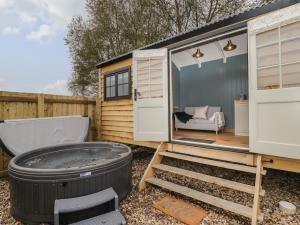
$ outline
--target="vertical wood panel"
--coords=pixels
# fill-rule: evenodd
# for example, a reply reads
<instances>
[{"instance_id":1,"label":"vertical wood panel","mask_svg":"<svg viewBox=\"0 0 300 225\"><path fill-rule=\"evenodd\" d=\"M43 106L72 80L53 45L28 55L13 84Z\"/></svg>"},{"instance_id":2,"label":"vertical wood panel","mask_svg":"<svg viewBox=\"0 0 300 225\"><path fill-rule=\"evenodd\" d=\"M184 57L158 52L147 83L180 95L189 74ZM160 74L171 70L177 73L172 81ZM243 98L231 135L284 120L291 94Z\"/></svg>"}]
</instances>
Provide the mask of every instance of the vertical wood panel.
<instances>
[{"instance_id":1,"label":"vertical wood panel","mask_svg":"<svg viewBox=\"0 0 300 225\"><path fill-rule=\"evenodd\" d=\"M38 96L37 109L37 113L38 117L44 117L45 113L44 114L45 109L44 100L44 96L43 94L39 94Z\"/></svg>"}]
</instances>

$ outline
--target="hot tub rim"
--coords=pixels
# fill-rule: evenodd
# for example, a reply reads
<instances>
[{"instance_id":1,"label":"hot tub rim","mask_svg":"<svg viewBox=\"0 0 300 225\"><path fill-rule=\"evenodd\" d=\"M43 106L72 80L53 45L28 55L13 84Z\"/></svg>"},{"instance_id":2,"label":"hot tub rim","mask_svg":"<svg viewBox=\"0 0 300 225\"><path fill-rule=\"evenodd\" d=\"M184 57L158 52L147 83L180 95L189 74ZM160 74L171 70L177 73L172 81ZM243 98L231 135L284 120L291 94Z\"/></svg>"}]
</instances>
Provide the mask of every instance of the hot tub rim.
<instances>
[{"instance_id":1,"label":"hot tub rim","mask_svg":"<svg viewBox=\"0 0 300 225\"><path fill-rule=\"evenodd\" d=\"M94 168L87 170L80 170L72 172L66 173L65 172L59 173L43 173L39 172L35 173L30 173L22 171L14 170L8 170L8 172L9 176L19 180L25 180L32 181L32 178L33 179L39 182L46 182L53 181L54 178L56 181L61 180L75 179L79 178L82 179L86 177L92 177L96 175L104 174L113 170L117 170L125 165L131 164L132 159L130 156L127 161L123 161L117 164L111 165L107 167L102 167L100 168L96 166ZM80 176L80 174L84 173L87 172L91 174L87 175Z\"/></svg>"},{"instance_id":2,"label":"hot tub rim","mask_svg":"<svg viewBox=\"0 0 300 225\"><path fill-rule=\"evenodd\" d=\"M129 165L131 168L132 164L132 163L131 159L118 165L117 166L103 169L104 168L96 168L95 170L91 171L83 171L83 173L86 172L90 172L92 173L86 176L80 176L81 171L73 172L75 173L59 174L54 174L54 173L43 176L40 174L19 173L14 171L13 172L9 171L8 172L10 179L13 179L19 181L24 181L32 183L33 181L36 183L54 183L63 182L78 181L84 179L91 178L99 176L116 171L117 171Z\"/></svg>"},{"instance_id":3,"label":"hot tub rim","mask_svg":"<svg viewBox=\"0 0 300 225\"><path fill-rule=\"evenodd\" d=\"M11 172L22 173L26 173L26 175L45 174L45 175L49 174L50 175L62 173L65 174L69 174L81 172L88 172L96 168L99 169L103 169L108 168L124 163L124 162L132 159L132 152L130 147L124 144L114 142L110 142L103 141L99 142L84 142L64 144L57 145L53 146L49 146L32 150L25 153L23 153L11 159L8 166L8 172L13 171ZM104 163L92 165L80 167L63 168L57 169L50 169L36 168L32 168L21 166L17 164L18 160L22 159L22 158L32 154L44 151L48 149L49 150L62 147L65 147L77 145L97 145L99 144L117 144L122 146L128 149L128 153L121 158L117 158L106 163L104 161Z\"/></svg>"}]
</instances>

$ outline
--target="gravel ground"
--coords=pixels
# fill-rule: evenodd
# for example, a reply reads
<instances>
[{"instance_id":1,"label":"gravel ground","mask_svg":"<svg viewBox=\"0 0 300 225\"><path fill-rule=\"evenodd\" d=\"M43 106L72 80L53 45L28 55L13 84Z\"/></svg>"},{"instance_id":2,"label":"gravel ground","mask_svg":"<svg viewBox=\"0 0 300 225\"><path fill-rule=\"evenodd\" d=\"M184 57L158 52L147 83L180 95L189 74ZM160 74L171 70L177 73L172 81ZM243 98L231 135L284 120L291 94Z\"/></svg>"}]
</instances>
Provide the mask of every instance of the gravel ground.
<instances>
[{"instance_id":1,"label":"gravel ground","mask_svg":"<svg viewBox=\"0 0 300 225\"><path fill-rule=\"evenodd\" d=\"M262 209L265 214L264 225L300 225L300 174L290 173L272 170L268 170L267 176L263 181L263 186L266 191L266 194L261 203ZM152 207L153 202L170 193L154 187L149 187L144 191L138 192L138 184L152 156L153 151L145 148L139 148L134 150L133 171L133 189L126 199L121 202L120 209L126 218L129 225L181 225L183 224L157 210ZM253 199L251 195L211 185L205 183L179 177L168 174L158 173L157 176L201 191L207 193L251 207ZM175 195L177 198L182 199L201 207L208 211L208 216L203 220L202 225L247 225L251 224L249 219L210 206L181 196ZM163 163L170 165L175 165L181 168L189 169L199 172L253 185L255 176L252 175L211 167L191 163L187 163L180 161L164 160ZM21 224L13 219L9 214L9 187L7 179L2 179L0 182L0 225L7 224ZM283 215L278 208L278 202L281 200L289 201L297 206L297 213L291 216Z\"/></svg>"}]
</instances>

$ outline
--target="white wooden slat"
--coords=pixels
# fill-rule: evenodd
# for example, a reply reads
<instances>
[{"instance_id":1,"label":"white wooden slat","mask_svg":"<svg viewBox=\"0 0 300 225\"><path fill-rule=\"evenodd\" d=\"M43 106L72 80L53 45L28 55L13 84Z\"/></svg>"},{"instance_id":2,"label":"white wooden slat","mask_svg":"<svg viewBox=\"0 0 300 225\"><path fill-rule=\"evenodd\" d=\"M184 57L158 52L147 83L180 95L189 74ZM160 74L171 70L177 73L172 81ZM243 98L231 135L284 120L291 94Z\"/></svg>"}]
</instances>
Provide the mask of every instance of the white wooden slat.
<instances>
[{"instance_id":1,"label":"white wooden slat","mask_svg":"<svg viewBox=\"0 0 300 225\"><path fill-rule=\"evenodd\" d=\"M149 70L148 69L146 70L138 70L138 81L142 81L146 79L148 80L149 78Z\"/></svg>"},{"instance_id":2,"label":"white wooden slat","mask_svg":"<svg viewBox=\"0 0 300 225\"><path fill-rule=\"evenodd\" d=\"M257 49L257 64L258 68L260 67L264 67L272 65L276 65L279 64L279 56L278 52L279 46L278 44L275 45L266 47Z\"/></svg>"},{"instance_id":3,"label":"white wooden slat","mask_svg":"<svg viewBox=\"0 0 300 225\"><path fill-rule=\"evenodd\" d=\"M279 58L279 42L276 42L275 44L264 47L258 48L256 52L257 56L257 83L258 89L267 89L271 87L280 87L280 81ZM257 42L256 43L257 45L264 44L266 45L267 43L276 41L280 40L278 36L280 30L276 29L274 30L268 31L257 35L256 38Z\"/></svg>"},{"instance_id":4,"label":"white wooden slat","mask_svg":"<svg viewBox=\"0 0 300 225\"><path fill-rule=\"evenodd\" d=\"M261 33L256 36L256 40L257 46L262 46L267 44L272 43L278 42L278 29L274 29L272 30L266 31Z\"/></svg>"},{"instance_id":5,"label":"white wooden slat","mask_svg":"<svg viewBox=\"0 0 300 225\"><path fill-rule=\"evenodd\" d=\"M150 58L147 60L137 60L137 74L138 90L139 94L138 98L140 99L151 98L156 98L163 97L163 67L162 60L158 58L154 59Z\"/></svg>"},{"instance_id":6,"label":"white wooden slat","mask_svg":"<svg viewBox=\"0 0 300 225\"><path fill-rule=\"evenodd\" d=\"M291 38L292 37L299 37L300 35L300 22L298 21L299 22L292 23L281 27L281 40L287 40Z\"/></svg>"},{"instance_id":7,"label":"white wooden slat","mask_svg":"<svg viewBox=\"0 0 300 225\"><path fill-rule=\"evenodd\" d=\"M282 64L284 64L299 61L300 57L300 38L294 40L288 41L281 43L281 51L282 55L281 56Z\"/></svg>"},{"instance_id":8,"label":"white wooden slat","mask_svg":"<svg viewBox=\"0 0 300 225\"><path fill-rule=\"evenodd\" d=\"M137 70L142 70L150 68L149 67L149 60L147 59L141 59L137 60Z\"/></svg>"}]
</instances>

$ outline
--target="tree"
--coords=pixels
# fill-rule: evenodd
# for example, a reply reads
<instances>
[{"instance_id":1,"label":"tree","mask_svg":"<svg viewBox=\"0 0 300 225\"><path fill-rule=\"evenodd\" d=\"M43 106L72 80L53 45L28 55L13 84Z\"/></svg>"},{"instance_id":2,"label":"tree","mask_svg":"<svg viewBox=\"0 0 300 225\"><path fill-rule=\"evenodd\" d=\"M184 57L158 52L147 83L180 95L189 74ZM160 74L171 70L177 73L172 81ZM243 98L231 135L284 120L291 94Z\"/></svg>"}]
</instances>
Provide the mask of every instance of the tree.
<instances>
[{"instance_id":1,"label":"tree","mask_svg":"<svg viewBox=\"0 0 300 225\"><path fill-rule=\"evenodd\" d=\"M83 21L82 17L75 17L72 21L71 25L69 25L69 31L66 40L66 44L69 45L70 55L71 53L73 64L73 72L72 77L68 84L69 88L73 93L75 95L87 96L96 95L98 88L98 84L97 71L95 70L95 66L99 59L97 48L95 48L96 44L94 40L94 32L89 27L87 23Z\"/></svg>"},{"instance_id":2,"label":"tree","mask_svg":"<svg viewBox=\"0 0 300 225\"><path fill-rule=\"evenodd\" d=\"M68 45L73 65L73 73L68 85L73 94L85 96L95 96L98 92L98 72L95 66L97 63L141 47L162 39L203 25L236 12L249 5L255 4L270 0L250 0L246 2L242 0L141 0L86 0L87 19L84 19L80 16L74 17L68 27L68 33L64 41Z\"/></svg>"}]
</instances>

